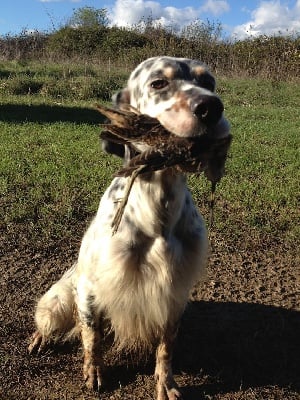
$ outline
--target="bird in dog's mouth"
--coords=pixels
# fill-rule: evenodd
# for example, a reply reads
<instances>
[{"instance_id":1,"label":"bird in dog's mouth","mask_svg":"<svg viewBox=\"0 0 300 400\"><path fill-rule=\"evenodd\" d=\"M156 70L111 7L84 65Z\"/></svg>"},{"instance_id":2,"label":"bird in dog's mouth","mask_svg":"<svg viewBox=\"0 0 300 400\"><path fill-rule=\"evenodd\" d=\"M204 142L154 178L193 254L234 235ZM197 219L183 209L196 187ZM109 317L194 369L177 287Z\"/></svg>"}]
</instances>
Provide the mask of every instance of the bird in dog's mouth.
<instances>
[{"instance_id":1,"label":"bird in dog's mouth","mask_svg":"<svg viewBox=\"0 0 300 400\"><path fill-rule=\"evenodd\" d=\"M205 121L208 128L204 133L187 137L179 136L166 129L159 120L140 113L131 106L118 110L96 104L97 109L105 116L111 120L111 124L102 124L103 130L100 135L102 139L121 144L126 144L134 150L135 154L115 175L120 176L132 176L128 188L127 195L120 206L118 215L112 225L117 229L132 186L135 179L138 175L161 170L172 167L181 172L199 173L203 171L212 184L212 193L211 208L213 204L213 195L217 184L223 176L225 164L232 139L232 135L229 132L229 124L224 118L220 118L223 111L220 106L220 116L212 117L206 107L198 105L197 114L202 113L202 117Z\"/></svg>"}]
</instances>

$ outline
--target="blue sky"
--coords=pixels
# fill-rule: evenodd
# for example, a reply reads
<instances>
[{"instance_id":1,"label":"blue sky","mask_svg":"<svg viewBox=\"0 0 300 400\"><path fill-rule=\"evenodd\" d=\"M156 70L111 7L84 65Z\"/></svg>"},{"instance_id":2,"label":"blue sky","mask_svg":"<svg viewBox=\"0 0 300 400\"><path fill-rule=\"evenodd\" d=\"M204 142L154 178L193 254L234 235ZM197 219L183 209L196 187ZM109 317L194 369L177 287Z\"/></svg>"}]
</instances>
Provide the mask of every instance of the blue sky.
<instances>
[{"instance_id":1,"label":"blue sky","mask_svg":"<svg viewBox=\"0 0 300 400\"><path fill-rule=\"evenodd\" d=\"M264 34L271 35L280 32L300 32L300 0L247 0L243 1L233 0L206 0L200 1L184 0L107 0L103 1L97 0L7 0L0 7L0 35L11 34L17 34L24 30L50 31L58 28L67 21L72 14L74 9L87 6L107 9L112 24L123 26L137 23L143 18L149 17L167 25L172 24L181 27L198 19L201 20L220 21L228 36L232 35L239 38L243 38L252 35Z\"/></svg>"}]
</instances>

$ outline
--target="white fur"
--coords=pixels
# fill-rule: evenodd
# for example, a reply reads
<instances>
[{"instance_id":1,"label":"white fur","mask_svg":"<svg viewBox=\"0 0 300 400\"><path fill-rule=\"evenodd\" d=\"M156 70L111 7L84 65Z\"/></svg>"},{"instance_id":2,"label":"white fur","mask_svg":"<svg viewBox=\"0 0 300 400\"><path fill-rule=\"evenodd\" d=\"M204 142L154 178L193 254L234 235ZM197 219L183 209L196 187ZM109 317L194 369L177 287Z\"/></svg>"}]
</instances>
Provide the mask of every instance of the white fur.
<instances>
[{"instance_id":1,"label":"white fur","mask_svg":"<svg viewBox=\"0 0 300 400\"><path fill-rule=\"evenodd\" d=\"M205 268L207 241L204 223L194 206L183 176L158 172L154 181L148 182L138 178L133 187L118 232L112 237L110 225L117 205L108 195L115 186L122 187L115 191L116 198L121 198L125 187L126 178L115 178L103 196L96 216L83 238L78 261L40 300L37 307L36 318L37 327L42 336L48 338L59 338L73 328L76 322L75 303L80 311L84 313L87 296L93 296L97 314L103 313L111 323L117 343L122 346L149 345L163 333L169 320L177 322L185 306L190 288L204 274ZM161 208L168 223L162 222ZM126 223L127 218L131 219L130 225Z\"/></svg>"},{"instance_id":2,"label":"white fur","mask_svg":"<svg viewBox=\"0 0 300 400\"><path fill-rule=\"evenodd\" d=\"M158 341L156 369L157 383L157 399L182 399L171 370L172 347L176 334L176 328L189 296L189 292L195 283L204 276L207 251L207 236L204 222L192 200L184 175L171 168L137 177L132 187L118 231L113 235L111 225L120 201L124 196L129 178L115 178L102 197L97 214L83 237L78 260L48 291L38 302L35 317L37 327L29 351L48 340L57 340L81 331L84 351L84 378L88 387L93 387L96 380L99 388L102 384L102 358L99 354L101 337L99 327L100 321L104 318L109 321L118 346L132 348L149 346ZM162 124L172 116L172 123L179 128L178 135L183 136L193 134L199 124L199 135L203 125L202 121L188 122L188 128L180 118L185 115L187 122L197 119L190 106L189 93L194 101L203 94L207 94L208 90L192 82L190 77L180 76L179 80L171 74L184 63L192 71L207 71L202 64L190 60L164 57L150 59L140 65L131 75L127 87L115 98L139 108L144 112L160 119ZM157 69L164 80L164 72L170 83L170 92L160 100L160 92L156 91L154 101L151 83L152 75ZM206 127L212 135L228 134L229 127L222 115L214 126ZM180 100L174 105L174 99L165 100L173 95ZM165 107L172 103L173 111ZM141 98L135 98L139 92ZM193 90L184 91L187 87Z\"/></svg>"}]
</instances>

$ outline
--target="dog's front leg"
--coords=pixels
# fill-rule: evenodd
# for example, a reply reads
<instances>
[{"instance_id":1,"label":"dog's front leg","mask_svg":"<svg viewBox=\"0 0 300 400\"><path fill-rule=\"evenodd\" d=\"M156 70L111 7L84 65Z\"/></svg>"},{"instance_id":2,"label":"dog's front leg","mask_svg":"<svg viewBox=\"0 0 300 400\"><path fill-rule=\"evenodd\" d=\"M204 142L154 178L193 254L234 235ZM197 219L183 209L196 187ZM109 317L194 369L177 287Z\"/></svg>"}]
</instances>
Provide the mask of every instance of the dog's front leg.
<instances>
[{"instance_id":1,"label":"dog's front leg","mask_svg":"<svg viewBox=\"0 0 300 400\"><path fill-rule=\"evenodd\" d=\"M92 300L89 296L86 298L82 297L78 299L78 312L81 328L81 334L84 356L83 371L83 375L87 388L99 391L103 388L103 377L102 377L104 365L103 366L102 347L102 336L103 336L101 324L101 317L95 313L92 304Z\"/></svg>"},{"instance_id":2,"label":"dog's front leg","mask_svg":"<svg viewBox=\"0 0 300 400\"><path fill-rule=\"evenodd\" d=\"M81 331L83 347L84 354L83 373L84 378L86 386L90 389L94 389L100 391L103 387L103 379L102 375L103 371L103 363L101 351L101 345L100 343L101 339L99 329L92 326L86 324L82 324L82 331Z\"/></svg>"},{"instance_id":3,"label":"dog's front leg","mask_svg":"<svg viewBox=\"0 0 300 400\"><path fill-rule=\"evenodd\" d=\"M157 380L157 400L182 400L182 396L175 381L173 377L172 366L172 359L174 343L177 333L178 324L168 328L163 336L157 349L156 357L156 361L155 376Z\"/></svg>"}]
</instances>

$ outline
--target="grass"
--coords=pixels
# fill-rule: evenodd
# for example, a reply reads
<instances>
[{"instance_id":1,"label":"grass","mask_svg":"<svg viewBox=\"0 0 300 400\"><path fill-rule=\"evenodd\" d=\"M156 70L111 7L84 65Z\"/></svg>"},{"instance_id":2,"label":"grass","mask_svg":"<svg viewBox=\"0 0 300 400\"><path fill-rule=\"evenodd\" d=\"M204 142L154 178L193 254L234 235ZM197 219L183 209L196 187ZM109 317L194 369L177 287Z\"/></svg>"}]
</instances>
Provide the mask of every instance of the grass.
<instances>
[{"instance_id":1,"label":"grass","mask_svg":"<svg viewBox=\"0 0 300 400\"><path fill-rule=\"evenodd\" d=\"M79 65L74 63L58 64L31 62L17 62L13 61L0 64L0 93L6 95L28 95L35 94L40 95L44 98L51 98L61 101L67 101L88 100L92 98L98 98L106 101L110 99L112 93L124 84L126 77L126 72L121 73L110 65L96 64L92 65L81 63Z\"/></svg>"},{"instance_id":2,"label":"grass","mask_svg":"<svg viewBox=\"0 0 300 400\"><path fill-rule=\"evenodd\" d=\"M17 232L20 227L25 225L30 239L35 238L36 244L68 236L70 230L75 229L77 223L90 219L97 208L99 199L120 161L103 153L100 148L99 137L101 117L92 107L95 102L107 99L107 95L123 85L125 72L115 76L115 87L96 95L93 90L85 97L75 98L73 93L59 97L41 90L34 94L15 94L6 89L12 77L21 84L25 74L27 79L38 79L43 86L55 74L54 84L60 85L66 66L50 66L49 70L37 65L15 66L11 63L1 68L8 73L0 73L2 93L0 107L0 135L1 139L0 156L0 227L6 232ZM245 79L220 79L218 90L225 104L226 114L231 123L234 139L227 167L227 174L218 187L216 213L216 229L237 232L241 229L278 236L284 240L293 241L299 234L296 222L299 197L299 132L300 118L296 111L300 102L300 95L295 89L295 85L287 82L276 82ZM209 185L203 177L190 176L189 180L194 197L207 219L208 207ZM98 85L104 85L103 73L95 69L76 68L72 65L73 71L66 79L71 81L75 76L79 86L85 84L87 77L98 80Z\"/></svg>"},{"instance_id":3,"label":"grass","mask_svg":"<svg viewBox=\"0 0 300 400\"><path fill-rule=\"evenodd\" d=\"M21 123L7 122L0 122L1 136L1 142L6 144L0 148L0 168L1 220L3 225L7 227L14 225L26 225L31 237L37 241L55 239L68 235L69 227L77 221L82 221L96 210L100 196L114 170L115 165L109 157L101 153L100 149L99 134L100 129L98 124L63 122L42 123L38 121ZM74 112L78 112L78 108L74 108Z\"/></svg>"},{"instance_id":4,"label":"grass","mask_svg":"<svg viewBox=\"0 0 300 400\"><path fill-rule=\"evenodd\" d=\"M179 346L177 371L184 371L178 379L187 397L219 399L279 398L298 399L297 371L298 315L296 256L299 243L298 203L299 199L299 91L294 83L244 79L219 79L218 91L223 99L234 138L225 176L218 186L214 228L211 233L212 253L208 266L208 281L192 291L193 301L185 316ZM3 65L0 69L0 231L1 284L2 350L5 369L10 371L2 381L2 398L62 398L91 398L82 391L80 348L49 350L41 358L27 357L27 338L33 327L33 310L35 301L75 259L84 230L97 209L100 198L121 161L102 153L99 141L101 115L92 108L95 102L104 101L104 97L75 98L73 94L58 97L45 92L13 94L4 89L11 76L12 65ZM120 359L120 365L113 367L110 360L112 391L100 398L140 398L154 389L147 370L136 375L136 368L131 373L127 363L124 370ZM189 175L189 181L193 196L205 218L209 220L209 184L203 176ZM54 70L60 82L65 65L46 67L30 64L30 78L46 82ZM73 69L75 78L84 85L86 77L84 68ZM15 79L21 81L24 66L16 64ZM95 76L102 80L101 73L95 70ZM123 71L118 77L123 81Z\"/></svg>"},{"instance_id":5,"label":"grass","mask_svg":"<svg viewBox=\"0 0 300 400\"><path fill-rule=\"evenodd\" d=\"M227 174L219 184L219 206L216 210L218 228L228 229L228 221L232 230L247 229L254 229L260 232L279 235L284 240L295 240L299 232L299 226L296 222L297 216L297 204L299 200L299 138L299 129L300 117L294 112L300 103L300 96L296 93L294 85L284 82L276 83L245 79L247 80L220 80L219 91L225 104L226 114L230 122L234 139L232 144L231 155L227 164ZM196 178L191 177L193 189L197 194L198 202L203 198L201 187ZM226 203L222 209L222 202Z\"/></svg>"}]
</instances>

